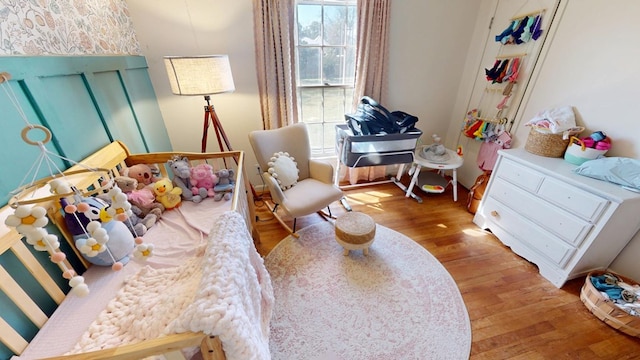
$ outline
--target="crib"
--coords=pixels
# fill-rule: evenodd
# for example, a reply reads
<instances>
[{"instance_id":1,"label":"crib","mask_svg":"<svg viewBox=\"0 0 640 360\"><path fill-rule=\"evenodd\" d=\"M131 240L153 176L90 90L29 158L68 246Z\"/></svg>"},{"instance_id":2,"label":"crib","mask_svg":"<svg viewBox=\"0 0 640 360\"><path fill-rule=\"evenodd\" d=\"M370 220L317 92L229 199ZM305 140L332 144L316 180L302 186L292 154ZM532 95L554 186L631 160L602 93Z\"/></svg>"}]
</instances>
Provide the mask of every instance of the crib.
<instances>
[{"instance_id":1,"label":"crib","mask_svg":"<svg viewBox=\"0 0 640 360\"><path fill-rule=\"evenodd\" d=\"M235 173L235 182L231 200L214 201L210 198L198 203L184 203L180 208L166 211L161 220L144 235L145 242L166 233L170 239L160 244L159 257L152 265L138 263L132 260L118 273L108 268L89 264L75 249L72 237L65 225L58 201L43 196L38 204L46 208L53 231L58 230L66 252L75 252L75 257L69 254L64 264L85 277L91 292L87 298L79 298L67 293L70 289L60 272L51 271L48 254L34 251L13 228L4 225L4 220L12 211L9 205L0 210L0 256L8 252L12 261L0 262L0 289L14 305L16 310L3 309L0 315L0 341L15 354L14 359L50 358L55 359L139 359L146 358L185 359L199 353L203 359L228 359L226 346L219 335L206 331L181 331L117 346L89 351L77 350L79 336L86 336L86 324L93 326L95 315L105 313L99 305L111 304L120 296L119 287L144 268L156 271L172 271L188 259L208 256L211 243L225 244L226 240L214 242L212 237L225 237L225 230L240 244L234 251L251 259L252 280L257 276L258 286L255 293L264 297L257 302L269 303L270 280L253 245L257 241L251 193L246 191L246 180L243 173L244 152L238 151L207 153L188 153L164 152L132 155L123 143L114 141L80 162L84 166L107 169L107 173L82 172L70 178L75 186L89 193L101 191L102 185L112 177L121 175L124 167L140 164L156 165L163 177L172 177L165 163L175 155L186 156L192 165L205 162L217 169L230 167ZM217 224L220 218L238 220L229 223L228 230ZM189 231L175 230L188 226L180 222L182 218L189 219ZM215 234L206 235L211 225L216 224ZM268 321L269 309L264 309L263 322ZM66 171L73 174L79 170L77 165ZM69 345L75 346L74 354L69 354ZM91 306L93 314L83 312ZM36 328L36 335L32 336L32 328ZM208 274L201 274L203 280Z\"/></svg>"}]
</instances>

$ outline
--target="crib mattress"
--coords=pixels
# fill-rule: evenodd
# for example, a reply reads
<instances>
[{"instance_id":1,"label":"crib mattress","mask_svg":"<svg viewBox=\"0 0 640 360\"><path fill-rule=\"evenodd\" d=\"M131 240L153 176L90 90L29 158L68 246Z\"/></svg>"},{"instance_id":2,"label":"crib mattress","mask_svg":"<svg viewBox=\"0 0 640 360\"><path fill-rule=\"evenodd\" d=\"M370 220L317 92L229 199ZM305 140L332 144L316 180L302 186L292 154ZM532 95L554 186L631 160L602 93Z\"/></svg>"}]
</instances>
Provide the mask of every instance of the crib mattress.
<instances>
[{"instance_id":1,"label":"crib mattress","mask_svg":"<svg viewBox=\"0 0 640 360\"><path fill-rule=\"evenodd\" d=\"M145 241L154 245L154 255L144 262L132 260L119 272L112 271L110 267L91 266L83 275L91 293L83 299L69 294L20 356L13 356L13 360L35 359L63 355L72 349L93 321L114 297L127 278L135 274L146 265L156 268L173 267L196 255L197 249L206 244L208 234L217 216L231 209L231 201L215 201L210 198L199 203L185 202L178 208L165 212L162 218L143 237Z\"/></svg>"},{"instance_id":2,"label":"crib mattress","mask_svg":"<svg viewBox=\"0 0 640 360\"><path fill-rule=\"evenodd\" d=\"M416 129L400 134L359 135L361 136L355 136L346 124L340 124L336 126L336 148L341 163L349 167L357 167L409 163L413 162L413 155L418 139L422 134L422 130Z\"/></svg>"}]
</instances>

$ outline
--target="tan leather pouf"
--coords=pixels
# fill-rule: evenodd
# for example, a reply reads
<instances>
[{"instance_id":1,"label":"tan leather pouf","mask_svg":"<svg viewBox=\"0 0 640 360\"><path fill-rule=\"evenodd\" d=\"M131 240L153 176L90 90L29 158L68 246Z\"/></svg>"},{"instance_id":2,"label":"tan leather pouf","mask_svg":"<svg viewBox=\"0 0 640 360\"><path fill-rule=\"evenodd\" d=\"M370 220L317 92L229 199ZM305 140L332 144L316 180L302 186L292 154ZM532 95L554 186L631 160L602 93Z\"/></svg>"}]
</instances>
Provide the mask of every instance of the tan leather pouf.
<instances>
[{"instance_id":1,"label":"tan leather pouf","mask_svg":"<svg viewBox=\"0 0 640 360\"><path fill-rule=\"evenodd\" d=\"M368 255L368 248L375 238L376 225L373 219L368 215L358 212L348 212L337 219L335 223L335 232L336 240L344 249L344 255L347 256L350 250L363 250L364 255Z\"/></svg>"}]
</instances>

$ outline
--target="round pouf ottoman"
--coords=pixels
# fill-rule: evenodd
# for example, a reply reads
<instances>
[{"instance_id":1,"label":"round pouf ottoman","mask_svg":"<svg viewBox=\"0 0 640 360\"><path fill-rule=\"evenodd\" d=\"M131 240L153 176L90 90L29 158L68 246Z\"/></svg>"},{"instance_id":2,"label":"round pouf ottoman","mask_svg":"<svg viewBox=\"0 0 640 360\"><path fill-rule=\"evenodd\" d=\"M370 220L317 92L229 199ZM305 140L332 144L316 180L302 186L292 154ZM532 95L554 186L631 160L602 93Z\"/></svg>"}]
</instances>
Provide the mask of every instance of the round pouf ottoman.
<instances>
[{"instance_id":1,"label":"round pouf ottoman","mask_svg":"<svg viewBox=\"0 0 640 360\"><path fill-rule=\"evenodd\" d=\"M368 255L368 248L375 238L376 225L373 219L368 215L358 212L349 212L336 219L335 226L335 234L336 240L344 249L344 255L347 256L350 250L363 250L364 255Z\"/></svg>"}]
</instances>

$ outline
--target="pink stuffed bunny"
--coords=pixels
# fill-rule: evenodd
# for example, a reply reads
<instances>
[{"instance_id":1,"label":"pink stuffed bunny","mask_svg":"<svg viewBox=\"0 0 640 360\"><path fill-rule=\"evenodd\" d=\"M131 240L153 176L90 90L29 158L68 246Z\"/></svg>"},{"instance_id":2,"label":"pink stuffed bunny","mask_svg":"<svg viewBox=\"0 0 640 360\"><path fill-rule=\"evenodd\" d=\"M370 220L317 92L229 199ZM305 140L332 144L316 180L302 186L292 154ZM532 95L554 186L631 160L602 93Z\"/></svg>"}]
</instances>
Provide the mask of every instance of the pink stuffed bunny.
<instances>
[{"instance_id":1,"label":"pink stuffed bunny","mask_svg":"<svg viewBox=\"0 0 640 360\"><path fill-rule=\"evenodd\" d=\"M216 184L217 184L218 180L217 176L214 174L212 165L207 164L199 164L190 169L192 191L194 195L201 195L206 194L207 197L212 197L216 194L213 189Z\"/></svg>"}]
</instances>

